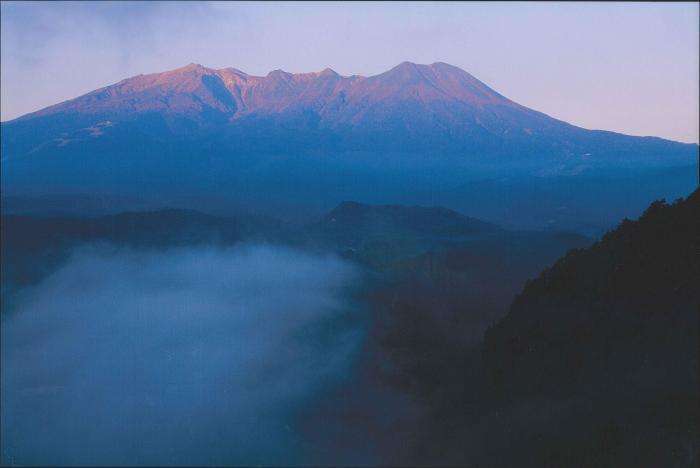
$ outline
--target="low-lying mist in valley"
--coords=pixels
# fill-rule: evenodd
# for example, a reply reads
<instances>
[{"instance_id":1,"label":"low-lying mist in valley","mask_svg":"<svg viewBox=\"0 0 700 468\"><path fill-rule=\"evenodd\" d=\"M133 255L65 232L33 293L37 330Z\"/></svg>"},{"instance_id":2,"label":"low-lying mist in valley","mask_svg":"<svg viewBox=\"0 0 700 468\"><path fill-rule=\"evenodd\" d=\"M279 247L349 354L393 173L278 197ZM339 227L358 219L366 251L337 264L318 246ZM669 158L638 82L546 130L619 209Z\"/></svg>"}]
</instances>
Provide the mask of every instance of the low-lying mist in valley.
<instances>
[{"instance_id":1,"label":"low-lying mist in valley","mask_svg":"<svg viewBox=\"0 0 700 468\"><path fill-rule=\"evenodd\" d=\"M299 415L330 386L347 378L363 342L365 328L363 307L354 305L348 294L360 278L357 269L341 259L272 246L250 245L225 248L204 247L163 250L133 250L103 245L77 249L60 269L22 295L12 310L2 316L2 427L3 463L42 464L144 464L295 463L306 458L297 427Z\"/></svg>"},{"instance_id":2,"label":"low-lying mist in valley","mask_svg":"<svg viewBox=\"0 0 700 468\"><path fill-rule=\"evenodd\" d=\"M512 300L525 283L570 248L586 246L591 239L572 233L549 231L513 231L440 207L373 205L347 201L309 225L296 226L253 217L223 217L176 209L97 216L5 215L2 225L3 349L3 404L11 408L4 414L3 461L36 463L400 465L454 463L472 459L476 449L456 440L448 454L442 441L473 416L444 417L465 404L479 406L489 391L481 391L480 347L487 328L505 315Z\"/></svg>"},{"instance_id":3,"label":"low-lying mist in valley","mask_svg":"<svg viewBox=\"0 0 700 468\"><path fill-rule=\"evenodd\" d=\"M398 465L463 460L466 453L445 457L441 441L450 425L443 424L443 409L456 407L479 379L479 345L488 326L505 315L512 299L526 281L570 248L585 245L590 239L568 233L511 231L441 208L365 205L347 201L314 223L298 228L241 218L222 218L179 209L96 217L45 217L21 215L3 217L2 333L3 377L3 461L19 463L214 464L303 464Z\"/></svg>"}]
</instances>

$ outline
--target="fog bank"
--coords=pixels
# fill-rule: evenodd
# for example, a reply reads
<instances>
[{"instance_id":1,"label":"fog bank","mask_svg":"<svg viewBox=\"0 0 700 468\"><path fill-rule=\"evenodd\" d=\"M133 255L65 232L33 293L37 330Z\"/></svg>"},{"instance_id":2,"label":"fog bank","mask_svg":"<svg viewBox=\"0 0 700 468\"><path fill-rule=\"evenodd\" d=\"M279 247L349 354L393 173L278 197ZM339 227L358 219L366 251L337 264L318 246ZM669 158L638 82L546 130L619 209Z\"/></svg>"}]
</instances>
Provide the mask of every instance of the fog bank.
<instances>
[{"instance_id":1,"label":"fog bank","mask_svg":"<svg viewBox=\"0 0 700 468\"><path fill-rule=\"evenodd\" d=\"M193 248L164 251L133 251L102 246L76 251L67 264L25 295L10 314L3 314L2 336L2 463L37 464L246 464L301 463L305 458L304 444L297 432L298 416L331 385L347 376L363 337L360 313L346 297L358 274L344 261L271 246L245 246L227 249Z\"/></svg>"}]
</instances>

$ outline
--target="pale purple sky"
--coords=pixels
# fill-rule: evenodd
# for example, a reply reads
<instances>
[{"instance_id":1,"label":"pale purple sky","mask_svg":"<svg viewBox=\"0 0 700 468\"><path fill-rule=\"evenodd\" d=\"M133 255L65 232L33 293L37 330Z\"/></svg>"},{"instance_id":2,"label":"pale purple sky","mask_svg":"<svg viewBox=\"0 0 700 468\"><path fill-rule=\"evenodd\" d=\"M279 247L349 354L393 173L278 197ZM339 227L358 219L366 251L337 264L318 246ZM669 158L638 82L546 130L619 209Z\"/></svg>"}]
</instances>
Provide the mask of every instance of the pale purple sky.
<instances>
[{"instance_id":1,"label":"pale purple sky","mask_svg":"<svg viewBox=\"0 0 700 468\"><path fill-rule=\"evenodd\" d=\"M520 103L579 126L639 135L652 135L687 142L698 142L698 71L699 49L698 3L388 3L319 3L59 2L1 2L1 96L0 120L5 121L137 74L167 70L193 62L216 68L232 66L258 76L279 68L292 72L318 71L329 66L342 74L376 75L405 60L420 63L447 62L465 69L500 93Z\"/></svg>"}]
</instances>

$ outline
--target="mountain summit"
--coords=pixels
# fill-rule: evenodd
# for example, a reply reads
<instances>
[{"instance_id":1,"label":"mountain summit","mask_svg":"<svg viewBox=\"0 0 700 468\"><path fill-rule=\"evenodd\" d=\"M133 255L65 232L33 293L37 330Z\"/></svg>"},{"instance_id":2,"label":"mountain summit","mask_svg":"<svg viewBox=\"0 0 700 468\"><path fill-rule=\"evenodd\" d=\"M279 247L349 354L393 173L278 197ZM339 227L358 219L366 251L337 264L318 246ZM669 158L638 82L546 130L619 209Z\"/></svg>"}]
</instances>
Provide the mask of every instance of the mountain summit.
<instances>
[{"instance_id":1,"label":"mountain summit","mask_svg":"<svg viewBox=\"0 0 700 468\"><path fill-rule=\"evenodd\" d=\"M425 65L404 62L384 73L369 77L356 76L344 77L328 68L320 72L292 74L281 70L274 70L263 77L249 75L235 68L211 69L194 63L166 72L136 76L69 101L23 116L19 120L72 112L84 114L162 112L167 115L197 119L207 112L231 119L259 113L266 114L310 109L319 114L321 123L331 126L342 123L359 123L374 105L386 106L398 102L409 102L422 105L436 113L436 103L483 108L487 106L502 106L527 112L527 110L500 95L463 70L444 63Z\"/></svg>"}]
</instances>

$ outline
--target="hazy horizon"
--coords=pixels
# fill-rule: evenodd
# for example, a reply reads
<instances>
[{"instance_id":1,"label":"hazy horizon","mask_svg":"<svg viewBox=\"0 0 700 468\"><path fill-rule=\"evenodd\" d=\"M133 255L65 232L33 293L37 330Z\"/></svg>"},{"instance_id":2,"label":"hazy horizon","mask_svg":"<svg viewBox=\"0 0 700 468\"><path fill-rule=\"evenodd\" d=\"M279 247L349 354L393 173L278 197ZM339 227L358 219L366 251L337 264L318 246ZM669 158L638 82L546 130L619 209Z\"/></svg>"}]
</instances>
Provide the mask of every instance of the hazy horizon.
<instances>
[{"instance_id":1,"label":"hazy horizon","mask_svg":"<svg viewBox=\"0 0 700 468\"><path fill-rule=\"evenodd\" d=\"M0 118L3 122L117 82L134 75L159 72L195 63L212 68L234 67L253 75L264 75L279 68L292 73L313 72L330 68L342 75L376 75L404 61L427 64L442 61L460 67L511 100L577 126L643 136L654 136L691 143L698 143L698 4L610 3L598 4L488 3L334 3L328 4L284 3L103 2L95 5L78 2L2 2L2 110Z\"/></svg>"}]
</instances>

